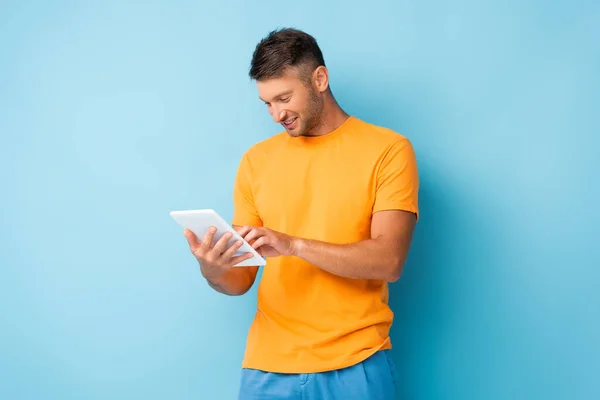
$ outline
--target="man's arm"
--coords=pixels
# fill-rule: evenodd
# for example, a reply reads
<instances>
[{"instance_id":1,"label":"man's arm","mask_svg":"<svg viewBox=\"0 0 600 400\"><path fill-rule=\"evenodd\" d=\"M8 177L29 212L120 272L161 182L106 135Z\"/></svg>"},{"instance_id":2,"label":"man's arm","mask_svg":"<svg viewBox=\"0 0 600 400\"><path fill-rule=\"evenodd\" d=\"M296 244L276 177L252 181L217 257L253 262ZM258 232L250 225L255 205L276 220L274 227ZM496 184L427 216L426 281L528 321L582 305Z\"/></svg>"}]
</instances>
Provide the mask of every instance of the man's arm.
<instances>
[{"instance_id":1,"label":"man's arm","mask_svg":"<svg viewBox=\"0 0 600 400\"><path fill-rule=\"evenodd\" d=\"M248 241L253 241L251 245L265 257L283 256L296 256L324 270L336 275L349 278L383 280L390 282L398 280L402 272L408 253L416 222L416 215L411 212L399 210L385 210L374 213L371 225L371 239L349 244L334 244L325 242L294 237L262 227L245 227L240 230L240 234Z\"/></svg>"},{"instance_id":2,"label":"man's arm","mask_svg":"<svg viewBox=\"0 0 600 400\"><path fill-rule=\"evenodd\" d=\"M371 229L371 239L349 244L333 244L319 241L295 238L295 255L316 266L333 274L345 277L359 279L373 279L391 282L397 281L400 277L407 257L416 221L416 217L414 213L398 210L389 210L377 212L373 215Z\"/></svg>"},{"instance_id":3,"label":"man's arm","mask_svg":"<svg viewBox=\"0 0 600 400\"><path fill-rule=\"evenodd\" d=\"M237 296L245 294L252 286L255 280L259 266L249 266L247 267L234 267L228 271L225 275L217 278L211 278L205 277L210 287L221 293L232 296Z\"/></svg>"}]
</instances>

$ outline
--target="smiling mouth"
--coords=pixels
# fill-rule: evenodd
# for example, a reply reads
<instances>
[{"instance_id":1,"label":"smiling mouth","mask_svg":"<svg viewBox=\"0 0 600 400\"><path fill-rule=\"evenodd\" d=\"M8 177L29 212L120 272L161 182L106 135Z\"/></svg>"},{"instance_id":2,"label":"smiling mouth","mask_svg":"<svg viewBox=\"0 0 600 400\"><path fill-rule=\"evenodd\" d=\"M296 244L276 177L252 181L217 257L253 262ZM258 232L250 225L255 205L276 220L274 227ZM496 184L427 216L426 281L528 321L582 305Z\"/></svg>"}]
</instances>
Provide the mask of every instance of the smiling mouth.
<instances>
[{"instance_id":1,"label":"smiling mouth","mask_svg":"<svg viewBox=\"0 0 600 400\"><path fill-rule=\"evenodd\" d=\"M288 128L293 126L297 119L297 117L294 118L288 121L284 122L283 123L284 126Z\"/></svg>"}]
</instances>

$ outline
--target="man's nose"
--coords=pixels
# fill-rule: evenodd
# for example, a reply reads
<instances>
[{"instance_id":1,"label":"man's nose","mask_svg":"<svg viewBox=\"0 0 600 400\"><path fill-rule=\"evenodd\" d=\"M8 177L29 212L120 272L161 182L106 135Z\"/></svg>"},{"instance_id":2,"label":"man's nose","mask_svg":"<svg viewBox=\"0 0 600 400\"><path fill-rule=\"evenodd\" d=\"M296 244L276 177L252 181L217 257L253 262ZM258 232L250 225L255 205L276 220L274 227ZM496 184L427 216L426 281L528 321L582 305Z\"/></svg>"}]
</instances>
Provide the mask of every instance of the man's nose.
<instances>
[{"instance_id":1,"label":"man's nose","mask_svg":"<svg viewBox=\"0 0 600 400\"><path fill-rule=\"evenodd\" d=\"M285 110L274 108L272 112L272 116L274 120L275 123L282 123L280 122L284 120L286 114Z\"/></svg>"}]
</instances>

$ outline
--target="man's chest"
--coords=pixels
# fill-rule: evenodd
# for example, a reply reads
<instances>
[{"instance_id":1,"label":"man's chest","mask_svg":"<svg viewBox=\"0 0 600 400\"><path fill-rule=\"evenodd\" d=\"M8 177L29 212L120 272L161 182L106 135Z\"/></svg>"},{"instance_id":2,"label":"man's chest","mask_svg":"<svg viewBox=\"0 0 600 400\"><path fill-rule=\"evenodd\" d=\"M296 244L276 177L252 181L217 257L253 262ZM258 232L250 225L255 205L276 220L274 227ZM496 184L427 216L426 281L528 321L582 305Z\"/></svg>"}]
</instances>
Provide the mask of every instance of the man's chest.
<instances>
[{"instance_id":1,"label":"man's chest","mask_svg":"<svg viewBox=\"0 0 600 400\"><path fill-rule=\"evenodd\" d=\"M332 235L340 238L340 232L346 230L358 231L362 233L369 228L371 215L376 193L375 170L367 163L342 157L331 157L296 160L281 160L274 162L254 177L253 191L256 208L265 226L289 234L315 238L330 239Z\"/></svg>"}]
</instances>

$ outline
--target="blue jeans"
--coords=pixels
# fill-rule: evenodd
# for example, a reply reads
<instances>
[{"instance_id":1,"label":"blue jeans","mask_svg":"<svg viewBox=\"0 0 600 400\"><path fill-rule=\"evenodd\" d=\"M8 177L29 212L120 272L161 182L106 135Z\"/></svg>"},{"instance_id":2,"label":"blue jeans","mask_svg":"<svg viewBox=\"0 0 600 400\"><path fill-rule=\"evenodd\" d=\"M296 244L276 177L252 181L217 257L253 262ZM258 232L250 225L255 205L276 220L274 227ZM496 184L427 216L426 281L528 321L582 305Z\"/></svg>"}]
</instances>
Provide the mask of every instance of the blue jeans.
<instances>
[{"instance_id":1,"label":"blue jeans","mask_svg":"<svg viewBox=\"0 0 600 400\"><path fill-rule=\"evenodd\" d=\"M394 365L387 349L376 353L364 361L352 366L337 370L318 373L290 374L273 373L250 369L242 369L240 390L238 400L396 400L396 381Z\"/></svg>"}]
</instances>

